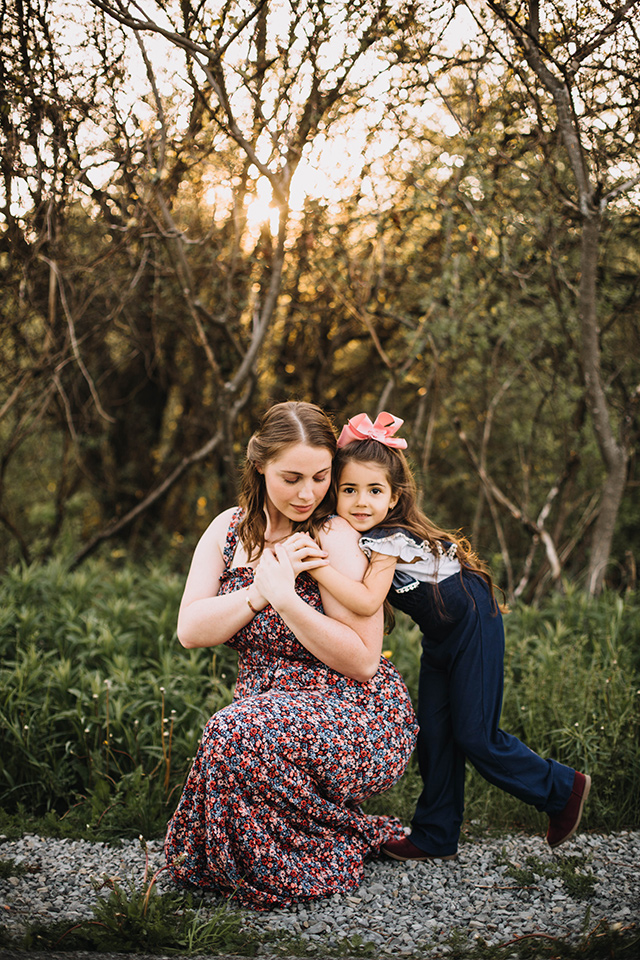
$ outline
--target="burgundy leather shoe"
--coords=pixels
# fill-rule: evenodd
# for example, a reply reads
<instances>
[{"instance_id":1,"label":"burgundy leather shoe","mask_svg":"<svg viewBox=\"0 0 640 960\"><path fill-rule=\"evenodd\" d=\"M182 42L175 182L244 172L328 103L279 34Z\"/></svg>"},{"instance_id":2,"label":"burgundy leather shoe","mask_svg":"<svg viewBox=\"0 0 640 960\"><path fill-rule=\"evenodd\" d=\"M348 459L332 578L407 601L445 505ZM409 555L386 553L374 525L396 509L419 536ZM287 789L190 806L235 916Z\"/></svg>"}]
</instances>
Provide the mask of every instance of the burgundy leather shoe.
<instances>
[{"instance_id":1,"label":"burgundy leather shoe","mask_svg":"<svg viewBox=\"0 0 640 960\"><path fill-rule=\"evenodd\" d=\"M582 815L584 804L590 792L591 782L590 776L576 771L570 797L564 809L559 813L550 815L546 840L553 849L571 838L578 828Z\"/></svg>"},{"instance_id":2,"label":"burgundy leather shoe","mask_svg":"<svg viewBox=\"0 0 640 960\"><path fill-rule=\"evenodd\" d=\"M453 860L457 859L457 853L451 855L439 856L428 855L410 841L407 836L403 839L389 842L383 845L382 851L386 856L399 861L413 860L418 861L441 860Z\"/></svg>"}]
</instances>

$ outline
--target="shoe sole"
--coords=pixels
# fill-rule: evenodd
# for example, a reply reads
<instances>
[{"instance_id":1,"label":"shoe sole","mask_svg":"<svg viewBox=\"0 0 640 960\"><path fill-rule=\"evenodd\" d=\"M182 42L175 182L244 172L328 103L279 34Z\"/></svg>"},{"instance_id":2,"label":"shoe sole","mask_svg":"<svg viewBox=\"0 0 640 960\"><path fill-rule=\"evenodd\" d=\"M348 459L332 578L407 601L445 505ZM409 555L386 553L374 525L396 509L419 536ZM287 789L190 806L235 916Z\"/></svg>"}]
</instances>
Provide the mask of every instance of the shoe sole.
<instances>
[{"instance_id":1,"label":"shoe sole","mask_svg":"<svg viewBox=\"0 0 640 960\"><path fill-rule=\"evenodd\" d=\"M589 795L591 786L591 776L585 773L585 785L576 819L573 827L570 832L554 844L550 844L551 849L554 849L569 840L576 832L579 826L582 816L584 805Z\"/></svg>"},{"instance_id":2,"label":"shoe sole","mask_svg":"<svg viewBox=\"0 0 640 960\"><path fill-rule=\"evenodd\" d=\"M388 857L400 862L407 862L411 861L415 862L438 861L452 861L458 859L458 854L440 856L434 856L426 855L422 857L403 857L395 854L383 847L382 852Z\"/></svg>"}]
</instances>

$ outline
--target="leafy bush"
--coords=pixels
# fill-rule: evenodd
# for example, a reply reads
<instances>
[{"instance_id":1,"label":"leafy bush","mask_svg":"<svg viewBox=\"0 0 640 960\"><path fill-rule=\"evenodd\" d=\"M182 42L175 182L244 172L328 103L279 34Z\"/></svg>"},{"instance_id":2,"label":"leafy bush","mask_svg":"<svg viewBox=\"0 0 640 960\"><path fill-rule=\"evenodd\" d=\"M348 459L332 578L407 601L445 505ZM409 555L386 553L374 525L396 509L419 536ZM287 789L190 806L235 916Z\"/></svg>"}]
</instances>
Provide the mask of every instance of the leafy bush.
<instances>
[{"instance_id":1,"label":"leafy bush","mask_svg":"<svg viewBox=\"0 0 640 960\"><path fill-rule=\"evenodd\" d=\"M0 582L0 721L4 733L0 768L0 805L7 812L67 814L67 825L73 833L135 835L160 833L174 805L207 718L231 700L235 673L235 654L229 649L185 651L180 648L174 632L182 583L160 570L126 568L116 571L92 563L73 573L54 563L45 566L19 567L8 572Z\"/></svg>"},{"instance_id":2,"label":"leafy bush","mask_svg":"<svg viewBox=\"0 0 640 960\"><path fill-rule=\"evenodd\" d=\"M161 568L124 566L116 571L96 561L70 573L61 563L10 569L0 580L0 721L3 741L0 763L0 827L5 834L40 816L39 830L62 835L106 838L161 835L178 799L206 719L231 700L236 673L236 654L228 648L183 651L174 635L182 581ZM636 635L640 614L638 597L607 594L595 601L570 588L539 607L517 606L505 619L507 642L502 726L537 752L589 772L595 780L583 825L604 830L638 825L640 807L640 658ZM492 787L469 768L466 814L473 826L543 828L545 818L535 810ZM421 635L411 622L399 615L397 625L384 643L416 698ZM389 792L368 802L367 810L393 813L409 821L421 786L415 759L404 778Z\"/></svg>"}]
</instances>

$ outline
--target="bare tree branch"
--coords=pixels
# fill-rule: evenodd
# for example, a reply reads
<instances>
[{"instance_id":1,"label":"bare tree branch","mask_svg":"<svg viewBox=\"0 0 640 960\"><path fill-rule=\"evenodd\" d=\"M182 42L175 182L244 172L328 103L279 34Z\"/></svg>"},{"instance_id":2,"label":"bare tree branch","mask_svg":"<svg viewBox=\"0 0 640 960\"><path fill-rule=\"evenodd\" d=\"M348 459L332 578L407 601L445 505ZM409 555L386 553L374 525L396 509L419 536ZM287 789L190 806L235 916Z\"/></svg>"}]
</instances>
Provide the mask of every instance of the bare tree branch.
<instances>
[{"instance_id":1,"label":"bare tree branch","mask_svg":"<svg viewBox=\"0 0 640 960\"><path fill-rule=\"evenodd\" d=\"M207 46L194 42L182 34L162 27L151 19L136 18L128 15L128 6L122 0L118 0L114 3L109 3L104 0L89 0L92 5L100 9L121 24L135 31L146 31L156 33L164 37L174 44L190 52L204 56L211 63L216 63L223 57L227 49L242 33L251 21L257 16L267 0L257 0L255 8L242 20L231 34L226 42L219 50L213 51ZM141 10L137 2L129 5L134 6Z\"/></svg>"},{"instance_id":2,"label":"bare tree branch","mask_svg":"<svg viewBox=\"0 0 640 960\"><path fill-rule=\"evenodd\" d=\"M455 425L459 438L465 449L470 460L488 493L529 531L538 537L544 545L554 581L558 581L561 576L561 566L553 539L541 523L531 519L509 498L502 491L492 479L480 463L461 424L460 419L455 419ZM557 492L554 486L552 490L552 500Z\"/></svg>"},{"instance_id":3,"label":"bare tree branch","mask_svg":"<svg viewBox=\"0 0 640 960\"><path fill-rule=\"evenodd\" d=\"M55 262L40 254L38 258L49 265L56 275L60 300L63 306L68 327L74 356L84 378L88 385L99 415L108 422L114 423L115 419L104 410L94 382L88 371L80 353L73 318L67 301L63 283L58 266Z\"/></svg>"}]
</instances>

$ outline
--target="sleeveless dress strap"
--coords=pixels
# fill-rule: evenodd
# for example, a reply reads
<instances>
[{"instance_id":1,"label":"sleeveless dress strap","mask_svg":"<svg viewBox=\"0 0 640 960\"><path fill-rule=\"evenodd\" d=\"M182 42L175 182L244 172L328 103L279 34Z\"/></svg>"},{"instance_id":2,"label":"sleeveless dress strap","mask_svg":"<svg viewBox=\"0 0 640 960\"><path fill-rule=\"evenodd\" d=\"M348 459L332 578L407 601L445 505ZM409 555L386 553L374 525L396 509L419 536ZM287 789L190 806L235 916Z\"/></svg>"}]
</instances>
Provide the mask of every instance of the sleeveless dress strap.
<instances>
[{"instance_id":1,"label":"sleeveless dress strap","mask_svg":"<svg viewBox=\"0 0 640 960\"><path fill-rule=\"evenodd\" d=\"M243 513L242 509L239 506L232 516L225 540L225 545L223 551L223 557L227 570L230 569L238 542L238 537L237 528Z\"/></svg>"}]
</instances>

